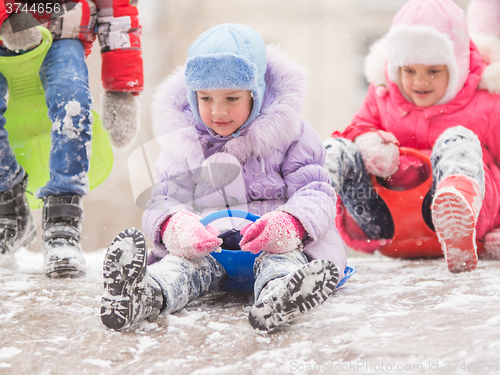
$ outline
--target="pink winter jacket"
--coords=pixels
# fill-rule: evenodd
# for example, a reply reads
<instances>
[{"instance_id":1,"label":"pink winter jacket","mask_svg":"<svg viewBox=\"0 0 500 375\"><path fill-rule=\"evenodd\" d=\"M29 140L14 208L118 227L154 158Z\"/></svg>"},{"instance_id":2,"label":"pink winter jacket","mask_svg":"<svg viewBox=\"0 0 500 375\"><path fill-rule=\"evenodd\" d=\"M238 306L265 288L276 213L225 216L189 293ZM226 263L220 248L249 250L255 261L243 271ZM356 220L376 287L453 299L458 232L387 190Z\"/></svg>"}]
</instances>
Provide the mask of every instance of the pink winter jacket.
<instances>
[{"instance_id":1,"label":"pink winter jacket","mask_svg":"<svg viewBox=\"0 0 500 375\"><path fill-rule=\"evenodd\" d=\"M333 137L341 137L353 140L361 134L379 129L393 133L400 142L400 146L416 148L422 150L431 150L437 138L446 128L461 125L471 130L478 136L482 146L486 181L485 197L478 221L477 236L480 239L493 228L500 225L500 107L500 96L491 94L485 90L477 89L485 65L475 45L471 42L470 55L470 73L463 88L454 99L447 103L426 108L418 107L406 100L400 92L397 85L386 78L386 82L388 91L386 95L377 95L377 86L370 84L369 92L360 108L355 115L350 125L342 132L334 132Z\"/></svg>"}]
</instances>

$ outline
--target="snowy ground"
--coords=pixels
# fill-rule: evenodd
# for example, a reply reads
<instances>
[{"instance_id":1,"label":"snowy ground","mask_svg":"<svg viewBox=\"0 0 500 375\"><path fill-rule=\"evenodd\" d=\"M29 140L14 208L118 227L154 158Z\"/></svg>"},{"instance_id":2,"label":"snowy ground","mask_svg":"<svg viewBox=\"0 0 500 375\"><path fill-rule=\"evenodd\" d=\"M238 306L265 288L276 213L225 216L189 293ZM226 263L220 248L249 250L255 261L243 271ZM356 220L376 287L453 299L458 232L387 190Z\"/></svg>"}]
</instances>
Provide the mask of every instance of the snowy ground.
<instances>
[{"instance_id":1,"label":"snowy ground","mask_svg":"<svg viewBox=\"0 0 500 375\"><path fill-rule=\"evenodd\" d=\"M346 285L321 307L274 334L264 334L253 331L247 320L252 296L241 294L216 294L196 302L177 314L162 317L134 331L121 333L107 329L101 323L98 314L102 289L101 276L102 251L85 254L88 265L87 278L72 280L50 280L41 273L42 257L40 253L22 249L15 255L20 268L0 267L0 374L290 374L313 373L355 374L416 373L500 373L500 322L500 262L481 261L477 270L468 274L452 274L447 271L443 260L417 261L393 260L379 256L351 258L348 263L359 270Z\"/></svg>"}]
</instances>

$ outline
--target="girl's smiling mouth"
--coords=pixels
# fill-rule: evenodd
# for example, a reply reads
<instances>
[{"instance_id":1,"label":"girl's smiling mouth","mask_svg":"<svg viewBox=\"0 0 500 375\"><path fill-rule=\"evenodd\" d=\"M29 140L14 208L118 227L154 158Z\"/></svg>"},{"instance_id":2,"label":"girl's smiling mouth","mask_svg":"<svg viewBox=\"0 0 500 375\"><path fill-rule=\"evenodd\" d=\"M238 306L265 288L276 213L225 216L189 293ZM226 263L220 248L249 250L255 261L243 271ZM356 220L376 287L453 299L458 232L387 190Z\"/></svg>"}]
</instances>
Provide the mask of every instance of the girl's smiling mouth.
<instances>
[{"instance_id":1,"label":"girl's smiling mouth","mask_svg":"<svg viewBox=\"0 0 500 375\"><path fill-rule=\"evenodd\" d=\"M419 95L424 95L432 93L432 90L428 90L424 91L425 90L414 90L415 93Z\"/></svg>"}]
</instances>

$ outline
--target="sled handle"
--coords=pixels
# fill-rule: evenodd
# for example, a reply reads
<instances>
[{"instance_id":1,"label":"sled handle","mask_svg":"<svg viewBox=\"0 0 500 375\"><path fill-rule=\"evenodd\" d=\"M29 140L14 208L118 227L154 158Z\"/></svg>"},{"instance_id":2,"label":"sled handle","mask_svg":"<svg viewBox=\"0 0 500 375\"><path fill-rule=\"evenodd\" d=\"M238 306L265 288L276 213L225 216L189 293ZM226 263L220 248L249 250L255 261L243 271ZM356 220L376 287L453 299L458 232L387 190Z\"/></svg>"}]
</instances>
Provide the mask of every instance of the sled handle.
<instances>
[{"instance_id":1,"label":"sled handle","mask_svg":"<svg viewBox=\"0 0 500 375\"><path fill-rule=\"evenodd\" d=\"M430 157L424 153L416 149L408 147L400 147L399 152L400 150L400 155L411 156L419 159L425 163L431 168L431 164ZM430 173L426 180L422 182L418 185L413 188L405 191L413 190L419 187L427 191L428 191L432 183L432 173ZM374 187L375 188L380 190L390 192L387 194L392 194L393 190L385 187L378 183L376 175L370 175L371 180Z\"/></svg>"},{"instance_id":2,"label":"sled handle","mask_svg":"<svg viewBox=\"0 0 500 375\"><path fill-rule=\"evenodd\" d=\"M244 211L240 210L223 210L221 211L213 212L199 221L205 226L210 223L219 219L229 217L236 217L248 220L254 222L258 220L260 216ZM342 280L340 280L335 289L342 287L352 276L357 270L355 267L346 266L344 272L344 276ZM237 253L243 254L248 257L252 257L252 254L239 251ZM226 251L226 253L236 253L232 251ZM217 253L211 255L217 258Z\"/></svg>"},{"instance_id":3,"label":"sled handle","mask_svg":"<svg viewBox=\"0 0 500 375\"><path fill-rule=\"evenodd\" d=\"M219 219L229 217L235 217L245 219L254 222L260 218L260 216L245 211L239 210L224 210L220 211L217 211L210 214L200 220L200 223L206 226L208 224Z\"/></svg>"}]
</instances>

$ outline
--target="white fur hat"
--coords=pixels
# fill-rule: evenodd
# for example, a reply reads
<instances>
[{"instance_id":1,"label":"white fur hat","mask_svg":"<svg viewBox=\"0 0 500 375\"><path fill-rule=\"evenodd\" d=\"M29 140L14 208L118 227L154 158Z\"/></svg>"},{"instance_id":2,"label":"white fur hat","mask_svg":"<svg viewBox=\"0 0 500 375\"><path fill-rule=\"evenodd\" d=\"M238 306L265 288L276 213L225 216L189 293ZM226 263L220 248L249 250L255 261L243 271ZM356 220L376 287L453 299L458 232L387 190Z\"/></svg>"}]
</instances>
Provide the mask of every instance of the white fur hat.
<instances>
[{"instance_id":1,"label":"white fur hat","mask_svg":"<svg viewBox=\"0 0 500 375\"><path fill-rule=\"evenodd\" d=\"M444 104L453 99L463 87L469 74L470 58L470 42L466 16L462 9L451 0L410 0L397 14L394 19L391 28L386 37L387 65L387 71L389 79L400 87L399 68L403 66L414 64L437 65L446 65L449 72L449 82L447 90L443 98L436 104Z\"/></svg>"}]
</instances>

